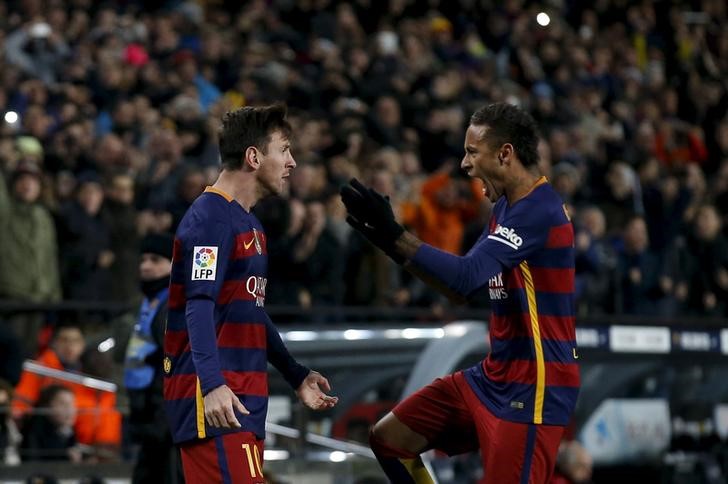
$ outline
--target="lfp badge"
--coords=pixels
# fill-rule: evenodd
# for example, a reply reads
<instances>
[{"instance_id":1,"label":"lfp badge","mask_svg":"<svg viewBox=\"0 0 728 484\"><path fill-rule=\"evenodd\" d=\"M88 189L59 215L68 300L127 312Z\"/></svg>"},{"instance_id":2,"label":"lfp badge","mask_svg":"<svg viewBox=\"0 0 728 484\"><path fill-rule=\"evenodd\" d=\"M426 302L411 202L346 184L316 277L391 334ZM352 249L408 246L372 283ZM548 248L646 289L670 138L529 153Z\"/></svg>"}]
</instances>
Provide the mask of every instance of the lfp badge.
<instances>
[{"instance_id":1,"label":"lfp badge","mask_svg":"<svg viewBox=\"0 0 728 484\"><path fill-rule=\"evenodd\" d=\"M193 250L194 256L194 260L192 268L191 280L215 280L216 274L217 255L218 247L214 246L195 246Z\"/></svg>"}]
</instances>

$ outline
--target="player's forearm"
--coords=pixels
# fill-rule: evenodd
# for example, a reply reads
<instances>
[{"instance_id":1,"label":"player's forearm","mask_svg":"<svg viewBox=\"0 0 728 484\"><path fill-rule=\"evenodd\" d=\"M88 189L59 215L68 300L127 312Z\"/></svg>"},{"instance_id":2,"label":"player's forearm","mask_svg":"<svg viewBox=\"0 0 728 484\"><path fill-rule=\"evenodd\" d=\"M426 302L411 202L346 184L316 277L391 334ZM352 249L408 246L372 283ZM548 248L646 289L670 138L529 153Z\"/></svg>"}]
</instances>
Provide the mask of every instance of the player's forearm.
<instances>
[{"instance_id":1,"label":"player's forearm","mask_svg":"<svg viewBox=\"0 0 728 484\"><path fill-rule=\"evenodd\" d=\"M404 266L408 271L436 289L455 302L463 303L469 295L487 283L488 279L501 271L500 263L490 255L482 251L473 253L462 257L442 251L424 243L411 234L405 232L397 241L397 250L406 257L408 261Z\"/></svg>"},{"instance_id":2,"label":"player's forearm","mask_svg":"<svg viewBox=\"0 0 728 484\"><path fill-rule=\"evenodd\" d=\"M297 362L290 353L283 342L277 329L269 319L266 323L267 349L267 357L269 362L278 370L293 389L297 389L311 370Z\"/></svg>"},{"instance_id":3,"label":"player's forearm","mask_svg":"<svg viewBox=\"0 0 728 484\"><path fill-rule=\"evenodd\" d=\"M395 248L397 252L404 256L407 261L403 267L409 272L456 303L461 303L465 302L465 298L461 295L451 289L448 285L428 271L414 260L421 247L426 244L409 232L404 232L395 243Z\"/></svg>"},{"instance_id":4,"label":"player's forearm","mask_svg":"<svg viewBox=\"0 0 728 484\"><path fill-rule=\"evenodd\" d=\"M221 369L217 345L214 323L214 301L204 298L195 298L187 301L186 314L187 325L193 362L200 381L201 390L204 395L217 387L226 384Z\"/></svg>"},{"instance_id":5,"label":"player's forearm","mask_svg":"<svg viewBox=\"0 0 728 484\"><path fill-rule=\"evenodd\" d=\"M446 297L452 302L456 304L463 304L467 302L467 298L463 295L459 294L454 291L440 280L411 261L407 261L403 266L406 270Z\"/></svg>"}]
</instances>

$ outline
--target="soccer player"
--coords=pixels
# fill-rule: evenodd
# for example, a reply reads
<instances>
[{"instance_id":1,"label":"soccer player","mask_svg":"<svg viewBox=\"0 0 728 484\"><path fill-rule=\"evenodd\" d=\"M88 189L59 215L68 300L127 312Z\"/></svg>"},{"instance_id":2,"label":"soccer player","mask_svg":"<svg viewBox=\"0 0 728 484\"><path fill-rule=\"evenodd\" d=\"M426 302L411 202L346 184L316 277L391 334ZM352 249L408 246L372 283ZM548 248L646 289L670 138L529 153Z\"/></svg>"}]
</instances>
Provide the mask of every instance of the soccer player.
<instances>
[{"instance_id":1,"label":"soccer player","mask_svg":"<svg viewBox=\"0 0 728 484\"><path fill-rule=\"evenodd\" d=\"M323 376L297 363L288 352L264 308L267 280L267 240L263 227L250 209L264 196L283 194L288 176L296 165L290 150L290 127L283 104L264 107L247 107L228 113L224 119L219 141L222 169L218 179L191 206L180 223L175 237L169 298L169 314L164 343L164 399L174 441L180 448L186 483L263 483L262 460L268 397L267 360L278 369L305 405L315 410L331 408L338 399L326 394L331 388Z\"/></svg>"},{"instance_id":2,"label":"soccer player","mask_svg":"<svg viewBox=\"0 0 728 484\"><path fill-rule=\"evenodd\" d=\"M465 138L465 155L460 166L470 176L483 180L485 195L495 204L489 225L469 252L460 258L423 243L396 222L388 199L354 179L340 190L350 224L407 269L455 299L462 300L487 285L493 311L490 320L490 354L476 366L438 379L405 399L375 425L369 438L373 450L389 479L397 484L432 482L418 455L433 447L451 455L481 448L485 483L510 484L547 483L552 475L560 440L575 405L579 384L574 322L574 262L573 229L562 201L547 180L536 173L538 139L535 122L529 114L510 104L492 104L473 113Z\"/></svg>"}]
</instances>

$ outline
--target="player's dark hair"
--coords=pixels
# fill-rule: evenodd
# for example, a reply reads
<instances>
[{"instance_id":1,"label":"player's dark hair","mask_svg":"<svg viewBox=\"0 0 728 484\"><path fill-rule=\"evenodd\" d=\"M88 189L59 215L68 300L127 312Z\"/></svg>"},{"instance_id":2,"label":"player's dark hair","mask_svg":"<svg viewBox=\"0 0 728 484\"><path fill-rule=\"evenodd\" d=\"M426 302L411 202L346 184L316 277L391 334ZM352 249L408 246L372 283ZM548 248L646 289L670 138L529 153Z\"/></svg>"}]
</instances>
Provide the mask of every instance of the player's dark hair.
<instances>
[{"instance_id":1,"label":"player's dark hair","mask_svg":"<svg viewBox=\"0 0 728 484\"><path fill-rule=\"evenodd\" d=\"M506 143L513 145L516 154L521 163L525 166L535 165L538 161L538 153L537 148L539 139L537 125L533 117L526 111L514 105L506 103L495 103L480 108L471 116L470 124L476 126L487 126L488 128L484 138L490 147L496 149Z\"/></svg>"},{"instance_id":2,"label":"player's dark hair","mask_svg":"<svg viewBox=\"0 0 728 484\"><path fill-rule=\"evenodd\" d=\"M223 119L223 125L219 135L219 147L223 169L236 170L242 168L244 155L248 147L255 147L265 154L272 135L275 131L280 131L285 138L290 137L292 129L286 118L287 110L285 104L278 103L268 106L249 106L226 113Z\"/></svg>"}]
</instances>

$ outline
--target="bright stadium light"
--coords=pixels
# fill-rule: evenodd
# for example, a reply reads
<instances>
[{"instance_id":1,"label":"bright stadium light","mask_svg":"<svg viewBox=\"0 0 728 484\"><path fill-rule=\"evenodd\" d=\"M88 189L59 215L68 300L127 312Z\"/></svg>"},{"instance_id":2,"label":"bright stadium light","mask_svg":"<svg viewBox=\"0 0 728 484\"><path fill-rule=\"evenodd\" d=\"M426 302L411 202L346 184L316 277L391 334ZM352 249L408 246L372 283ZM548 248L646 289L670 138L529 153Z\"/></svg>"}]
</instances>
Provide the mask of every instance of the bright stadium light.
<instances>
[{"instance_id":1,"label":"bright stadium light","mask_svg":"<svg viewBox=\"0 0 728 484\"><path fill-rule=\"evenodd\" d=\"M316 340L318 337L317 333L313 331L290 331L283 334L285 340L290 341L309 341Z\"/></svg>"},{"instance_id":2,"label":"bright stadium light","mask_svg":"<svg viewBox=\"0 0 728 484\"><path fill-rule=\"evenodd\" d=\"M539 12L536 18L538 24L543 27L548 26L550 22L550 18L548 14L544 12Z\"/></svg>"},{"instance_id":3,"label":"bright stadium light","mask_svg":"<svg viewBox=\"0 0 728 484\"><path fill-rule=\"evenodd\" d=\"M332 462L342 462L346 460L347 456L348 455L344 452L340 451L334 451L330 453L329 460Z\"/></svg>"},{"instance_id":4,"label":"bright stadium light","mask_svg":"<svg viewBox=\"0 0 728 484\"><path fill-rule=\"evenodd\" d=\"M428 338L437 337L430 331L426 328L405 328L402 332L402 338L407 339L411 339ZM440 327L436 329L441 329Z\"/></svg>"},{"instance_id":5,"label":"bright stadium light","mask_svg":"<svg viewBox=\"0 0 728 484\"><path fill-rule=\"evenodd\" d=\"M13 111L9 111L5 113L4 118L5 122L9 124L15 124L18 120L19 117L17 113Z\"/></svg>"},{"instance_id":6,"label":"bright stadium light","mask_svg":"<svg viewBox=\"0 0 728 484\"><path fill-rule=\"evenodd\" d=\"M264 452L264 458L263 456L264 461L271 461L288 460L290 456L289 452L287 450L271 449L266 449L262 452Z\"/></svg>"},{"instance_id":7,"label":"bright stadium light","mask_svg":"<svg viewBox=\"0 0 728 484\"><path fill-rule=\"evenodd\" d=\"M371 339L373 336L373 332L370 330L349 329L343 332L344 339L349 340Z\"/></svg>"},{"instance_id":8,"label":"bright stadium light","mask_svg":"<svg viewBox=\"0 0 728 484\"><path fill-rule=\"evenodd\" d=\"M467 333L468 327L466 324L456 323L452 323L444 327L443 332L445 336L453 338L460 337L464 336Z\"/></svg>"}]
</instances>

